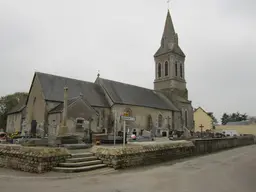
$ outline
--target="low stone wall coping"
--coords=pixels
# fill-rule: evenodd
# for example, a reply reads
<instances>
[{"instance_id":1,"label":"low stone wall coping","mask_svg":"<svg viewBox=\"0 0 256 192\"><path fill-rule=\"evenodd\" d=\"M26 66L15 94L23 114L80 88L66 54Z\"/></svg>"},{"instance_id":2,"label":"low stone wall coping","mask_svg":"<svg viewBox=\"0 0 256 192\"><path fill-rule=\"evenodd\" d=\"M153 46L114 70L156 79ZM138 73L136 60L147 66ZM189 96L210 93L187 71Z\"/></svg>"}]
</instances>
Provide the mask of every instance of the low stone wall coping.
<instances>
[{"instance_id":1,"label":"low stone wall coping","mask_svg":"<svg viewBox=\"0 0 256 192\"><path fill-rule=\"evenodd\" d=\"M139 143L135 143L129 144L124 147L120 146L116 147L98 146L94 146L92 149L92 152L96 154L107 155L115 156L122 155L127 155L143 153L150 152L165 150L168 150L178 148L190 147L194 147L194 146L193 142L189 141L176 141L170 142L172 141L168 142L151 142Z\"/></svg>"},{"instance_id":2,"label":"low stone wall coping","mask_svg":"<svg viewBox=\"0 0 256 192\"><path fill-rule=\"evenodd\" d=\"M66 148L57 148L39 147L25 147L20 145L10 144L0 144L0 154L3 153L8 154L18 155L20 154L28 156L35 156L40 158L49 157L65 156L69 156L70 154Z\"/></svg>"},{"instance_id":3,"label":"low stone wall coping","mask_svg":"<svg viewBox=\"0 0 256 192\"><path fill-rule=\"evenodd\" d=\"M124 147L120 146L115 147L99 146L95 146L92 148L92 152L107 165L116 169L149 164L153 164L159 162L168 161L196 155L200 154L211 153L213 152L240 146L250 145L255 143L255 137L251 136L244 136L246 137L225 138L203 139L199 139L188 141L183 140L179 141L152 142L148 142L130 143Z\"/></svg>"},{"instance_id":4,"label":"low stone wall coping","mask_svg":"<svg viewBox=\"0 0 256 192\"><path fill-rule=\"evenodd\" d=\"M28 172L40 173L44 172L49 171L55 166L56 166L60 163L65 161L71 155L67 149L65 148L60 148L38 147L25 147L20 145L10 144L0 144L0 166L9 168L16 169Z\"/></svg>"}]
</instances>

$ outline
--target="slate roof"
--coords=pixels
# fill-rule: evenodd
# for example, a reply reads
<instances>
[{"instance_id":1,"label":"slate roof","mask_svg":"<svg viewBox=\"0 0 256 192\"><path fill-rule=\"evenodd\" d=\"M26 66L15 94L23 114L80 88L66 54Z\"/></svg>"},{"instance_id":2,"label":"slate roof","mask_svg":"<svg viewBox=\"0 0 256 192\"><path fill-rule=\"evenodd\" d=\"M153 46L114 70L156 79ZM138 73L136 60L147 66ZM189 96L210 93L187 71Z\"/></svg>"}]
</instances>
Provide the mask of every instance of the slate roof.
<instances>
[{"instance_id":1,"label":"slate roof","mask_svg":"<svg viewBox=\"0 0 256 192\"><path fill-rule=\"evenodd\" d=\"M51 110L50 111L49 113L58 113L62 112L64 107L64 103L63 102L61 103ZM78 98L71 98L73 99L69 99L68 102L68 106L75 102Z\"/></svg>"},{"instance_id":2,"label":"slate roof","mask_svg":"<svg viewBox=\"0 0 256 192\"><path fill-rule=\"evenodd\" d=\"M83 98L84 96L81 97L82 96L76 97L68 100L68 108L71 105L77 103L75 102L81 99L86 105L87 110L88 114L92 114L95 113L97 114L96 110L92 108L88 102ZM64 103L60 103L59 105L52 109L49 113L49 114L56 113L60 113L62 112L64 107Z\"/></svg>"},{"instance_id":3,"label":"slate roof","mask_svg":"<svg viewBox=\"0 0 256 192\"><path fill-rule=\"evenodd\" d=\"M24 98L21 102L11 109L8 113L8 115L16 113L22 112L22 111L26 106L26 99L28 98Z\"/></svg>"},{"instance_id":4,"label":"slate roof","mask_svg":"<svg viewBox=\"0 0 256 192\"><path fill-rule=\"evenodd\" d=\"M182 97L178 96L176 96L176 100L180 102L186 103L190 103L192 102Z\"/></svg>"},{"instance_id":5,"label":"slate roof","mask_svg":"<svg viewBox=\"0 0 256 192\"><path fill-rule=\"evenodd\" d=\"M11 109L8 113L8 115L21 112L26 106L27 105L21 104L23 105L18 104L18 105Z\"/></svg>"},{"instance_id":6,"label":"slate roof","mask_svg":"<svg viewBox=\"0 0 256 192\"><path fill-rule=\"evenodd\" d=\"M52 101L58 101L63 102L64 87L67 86L68 88L68 97L70 98L74 98L80 95L81 94L83 94L86 99L90 104L92 106L105 107L109 107L109 105L106 99L103 91L100 85L95 84L95 83L78 80L49 74L42 73L40 72L36 72L36 75L38 78L42 87L43 95L44 93L45 100Z\"/></svg>"},{"instance_id":7,"label":"slate roof","mask_svg":"<svg viewBox=\"0 0 256 192\"><path fill-rule=\"evenodd\" d=\"M179 46L180 45L174 45L173 49L171 49L168 47L163 47L161 46L157 51L154 56L156 57L157 56L168 53L175 53L183 57L185 57L185 54L184 53Z\"/></svg>"},{"instance_id":8,"label":"slate roof","mask_svg":"<svg viewBox=\"0 0 256 192\"><path fill-rule=\"evenodd\" d=\"M105 79L99 78L98 80L105 90L110 97L113 102L117 104L124 104L137 106L141 106L160 109L179 111L172 102L161 93L153 90L140 87L133 85L123 83Z\"/></svg>"},{"instance_id":9,"label":"slate roof","mask_svg":"<svg viewBox=\"0 0 256 192\"><path fill-rule=\"evenodd\" d=\"M59 76L38 72L35 73L38 78L41 85L45 100L52 101L58 101L62 103L53 109L50 113L58 112L62 111L63 107L63 101L64 87L67 86L68 88L69 105L82 93L84 99L90 106L95 107L110 107L105 94L104 89L110 97L113 102L117 104L125 104L130 105L147 107L168 110L180 111L166 96L165 97L162 93L149 89L110 80L99 78L100 84L78 80Z\"/></svg>"}]
</instances>

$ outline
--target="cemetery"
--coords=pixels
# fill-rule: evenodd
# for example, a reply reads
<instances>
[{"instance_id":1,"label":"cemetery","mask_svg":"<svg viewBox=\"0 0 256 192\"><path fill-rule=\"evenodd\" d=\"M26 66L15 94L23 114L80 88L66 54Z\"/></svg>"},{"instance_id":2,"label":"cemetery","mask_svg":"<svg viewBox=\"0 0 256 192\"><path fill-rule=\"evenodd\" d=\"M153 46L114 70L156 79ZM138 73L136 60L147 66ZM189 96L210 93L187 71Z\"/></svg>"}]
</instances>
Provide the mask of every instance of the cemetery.
<instances>
[{"instance_id":1,"label":"cemetery","mask_svg":"<svg viewBox=\"0 0 256 192\"><path fill-rule=\"evenodd\" d=\"M59 113L51 113L50 120L57 118L57 115L62 115L62 120L57 130L55 125L50 125L47 135L41 125L36 129L31 129L30 133L22 132L24 133L17 132L10 135L5 134L1 134L4 139L0 147L0 167L4 167L32 173L42 173L50 171L65 172L81 172L108 167L112 169L119 169L131 167L140 166L189 157L247 145L255 144L255 137L251 135L234 137L218 138L212 138L210 134L200 138L194 137L188 129L183 126L182 131L165 129L157 135L157 129L148 130L142 129L138 130L130 126L136 119L127 112L120 115L120 122L122 125L122 129L117 131L115 121L113 128L113 132L106 132L96 133L91 130L92 120L91 116L80 115L79 110L83 111L86 109L78 107L85 106L82 97L76 98L76 103L70 107L67 92L68 88L64 87L64 102L60 105L61 111L54 109ZM76 119L75 129L74 125L69 123L71 118ZM90 113L95 114L93 109L89 107ZM68 116L68 109L72 110ZM72 131L73 127L76 132ZM24 125L24 131L26 126Z\"/></svg>"}]
</instances>

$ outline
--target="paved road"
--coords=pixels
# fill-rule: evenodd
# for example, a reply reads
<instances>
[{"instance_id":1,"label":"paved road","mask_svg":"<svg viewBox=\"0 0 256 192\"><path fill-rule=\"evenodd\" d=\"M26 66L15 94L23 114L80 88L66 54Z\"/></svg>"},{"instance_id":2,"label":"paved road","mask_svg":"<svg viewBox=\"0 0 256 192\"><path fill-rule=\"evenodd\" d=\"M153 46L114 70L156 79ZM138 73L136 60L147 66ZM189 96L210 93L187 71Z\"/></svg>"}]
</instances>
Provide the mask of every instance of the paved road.
<instances>
[{"instance_id":1,"label":"paved road","mask_svg":"<svg viewBox=\"0 0 256 192\"><path fill-rule=\"evenodd\" d=\"M33 179L24 177L22 178L0 178L0 192L12 192L16 191L23 192L28 192L32 191L41 192L123 192L194 192L256 192L256 146L252 146L244 147L200 157L188 159L189 160L173 163L169 163L125 171L121 173L115 174L96 176L72 178L73 179L51 179L35 178Z\"/></svg>"}]
</instances>

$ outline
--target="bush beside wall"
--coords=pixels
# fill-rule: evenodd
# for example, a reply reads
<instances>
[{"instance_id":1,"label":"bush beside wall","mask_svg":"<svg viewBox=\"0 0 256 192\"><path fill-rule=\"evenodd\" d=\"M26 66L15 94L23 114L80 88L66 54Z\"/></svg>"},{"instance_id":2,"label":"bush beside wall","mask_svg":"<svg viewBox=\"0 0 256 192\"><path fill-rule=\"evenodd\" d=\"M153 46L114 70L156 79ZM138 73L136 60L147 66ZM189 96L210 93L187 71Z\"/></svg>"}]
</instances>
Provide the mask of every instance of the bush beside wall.
<instances>
[{"instance_id":1,"label":"bush beside wall","mask_svg":"<svg viewBox=\"0 0 256 192\"><path fill-rule=\"evenodd\" d=\"M54 167L60 163L65 161L70 155L68 151L64 148L58 148L36 147L24 147L19 145L7 144L0 144L0 167L3 167L15 169L27 172L37 173L41 173L49 171Z\"/></svg>"}]
</instances>

